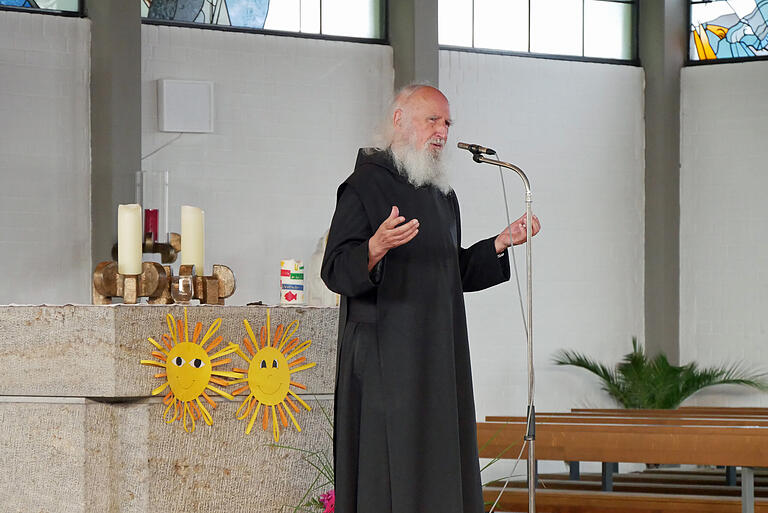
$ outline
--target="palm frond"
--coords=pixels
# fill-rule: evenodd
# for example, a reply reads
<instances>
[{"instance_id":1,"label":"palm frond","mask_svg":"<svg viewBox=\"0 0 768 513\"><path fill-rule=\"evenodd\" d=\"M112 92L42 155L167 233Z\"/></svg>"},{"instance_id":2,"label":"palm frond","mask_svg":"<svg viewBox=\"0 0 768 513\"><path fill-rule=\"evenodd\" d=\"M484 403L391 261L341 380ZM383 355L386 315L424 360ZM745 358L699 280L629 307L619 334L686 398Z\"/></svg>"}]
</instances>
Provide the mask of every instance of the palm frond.
<instances>
[{"instance_id":1,"label":"palm frond","mask_svg":"<svg viewBox=\"0 0 768 513\"><path fill-rule=\"evenodd\" d=\"M675 409L687 398L706 387L727 384L750 387L763 391L768 391L768 372L751 372L738 364L700 369L695 362L682 366L672 365L664 354L659 354L650 360L633 336L632 343L632 351L624 356L613 371L607 366L577 352L565 350L560 351L553 357L553 362L558 365L570 365L585 369L602 379L602 388L626 408L655 409Z\"/></svg>"},{"instance_id":2,"label":"palm frond","mask_svg":"<svg viewBox=\"0 0 768 513\"><path fill-rule=\"evenodd\" d=\"M575 351L562 350L553 357L554 363L558 365L568 365L582 368L594 374L600 378L602 382L602 389L611 395L618 398L623 395L620 381L617 375L614 371L603 364Z\"/></svg>"},{"instance_id":3,"label":"palm frond","mask_svg":"<svg viewBox=\"0 0 768 513\"><path fill-rule=\"evenodd\" d=\"M613 370L602 364L580 353L574 351L562 350L553 358L554 363L561 365L568 365L580 367L593 373L605 381L616 382L616 375Z\"/></svg>"}]
</instances>

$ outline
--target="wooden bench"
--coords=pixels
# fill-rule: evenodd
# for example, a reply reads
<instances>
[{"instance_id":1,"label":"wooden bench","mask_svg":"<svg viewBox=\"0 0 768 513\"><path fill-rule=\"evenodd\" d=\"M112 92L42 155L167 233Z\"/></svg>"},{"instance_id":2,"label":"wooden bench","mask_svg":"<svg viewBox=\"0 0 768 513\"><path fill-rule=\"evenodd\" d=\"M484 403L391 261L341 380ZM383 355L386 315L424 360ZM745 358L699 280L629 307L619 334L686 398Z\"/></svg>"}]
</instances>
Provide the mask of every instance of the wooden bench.
<instances>
[{"instance_id":1,"label":"wooden bench","mask_svg":"<svg viewBox=\"0 0 768 513\"><path fill-rule=\"evenodd\" d=\"M640 493L592 492L537 489L536 496L536 506L538 512L577 513L664 513L668 512L683 513L739 513L741 509L741 499L732 497L684 496ZM508 489L503 492L496 511L511 511L520 512L528 510L528 495L526 489ZM484 488L483 494L486 503L494 503L500 490L493 488ZM768 502L760 501L755 503L755 513L768 513Z\"/></svg>"},{"instance_id":2,"label":"wooden bench","mask_svg":"<svg viewBox=\"0 0 768 513\"><path fill-rule=\"evenodd\" d=\"M725 497L738 497L742 494L738 485L729 486L722 482L704 482L694 479L680 479L667 481L661 475L659 480L649 481L642 471L614 475L612 491L621 492L685 495L720 496ZM603 491L601 474L582 474L579 480L570 479L568 474L538 475L537 483L540 489L563 490ZM768 486L755 486L755 498L768 498ZM527 487L527 483L523 481L510 481L506 486L516 488ZM486 484L488 486L500 488L506 483L499 481Z\"/></svg>"},{"instance_id":3,"label":"wooden bench","mask_svg":"<svg viewBox=\"0 0 768 513\"><path fill-rule=\"evenodd\" d=\"M746 408L724 407L682 407L673 410L667 409L605 409L583 408L575 408L564 415L573 414L583 414L633 416L637 415L642 416L657 416L680 417L700 416L713 417L735 417L739 418L750 417L768 417L768 408Z\"/></svg>"},{"instance_id":4,"label":"wooden bench","mask_svg":"<svg viewBox=\"0 0 768 513\"><path fill-rule=\"evenodd\" d=\"M603 488L610 491L615 462L658 463L709 465L721 465L735 469L738 465L744 469L741 492L742 511L747 513L755 511L753 467L768 467L768 414L763 419L760 411L739 412L727 411L680 411L673 413L668 411L612 410L577 410L571 413L539 413L536 419L536 457L540 460L557 460L571 462L598 461L603 464ZM481 457L516 458L522 447L526 423L525 417L489 417L487 422L478 424L478 440ZM624 494L613 493L613 500L623 500ZM719 498L726 502L735 498ZM672 497L672 493L659 495ZM510 490L512 494L523 492ZM684 500L675 496L678 502Z\"/></svg>"},{"instance_id":5,"label":"wooden bench","mask_svg":"<svg viewBox=\"0 0 768 513\"><path fill-rule=\"evenodd\" d=\"M643 476L649 479L653 479L657 476L669 482L676 482L679 480L685 480L694 479L701 483L710 482L722 482L723 471L722 467L718 468L702 468L688 469L668 468L648 468L642 472ZM768 487L768 471L763 469L756 469L754 473L755 477L755 486L761 486ZM737 469L734 473L734 481L728 484L736 485L740 480L740 474Z\"/></svg>"},{"instance_id":6,"label":"wooden bench","mask_svg":"<svg viewBox=\"0 0 768 513\"><path fill-rule=\"evenodd\" d=\"M697 426L714 426L721 427L726 426L743 427L747 426L768 427L768 417L746 417L736 416L732 414L716 416L699 414L679 413L673 413L667 410L652 410L628 411L628 415L622 415L623 410L596 410L584 412L578 409L579 413L544 413L537 415L537 422L556 422L580 424L623 425L631 424L640 425L674 425ZM725 484L732 486L736 484L736 468L732 466L726 466L724 476ZM490 416L485 419L491 422L505 422L510 417L496 416ZM570 462L572 477L578 476L579 471L578 462Z\"/></svg>"},{"instance_id":7,"label":"wooden bench","mask_svg":"<svg viewBox=\"0 0 768 513\"><path fill-rule=\"evenodd\" d=\"M647 468L641 471L636 471L614 474L613 481L615 491L626 484L634 486L659 486L659 493L664 493L667 487L679 486L683 489L706 489L714 491L720 489L726 495L740 494L740 472L736 470L733 481L728 482L724 478L724 468L701 469L701 467L693 469L667 468ZM577 476L570 476L567 472L538 474L538 478L544 487L565 478L578 483L590 482L600 486L602 481L602 474L593 472L581 473ZM768 476L763 472L755 472L755 493L756 497L763 493L768 494ZM709 494L707 491L701 494Z\"/></svg>"},{"instance_id":8,"label":"wooden bench","mask_svg":"<svg viewBox=\"0 0 768 513\"><path fill-rule=\"evenodd\" d=\"M720 413L725 413L737 415L768 415L768 408L764 407L694 407L690 406L686 407L680 407L676 410L684 413L691 412Z\"/></svg>"},{"instance_id":9,"label":"wooden bench","mask_svg":"<svg viewBox=\"0 0 768 513\"><path fill-rule=\"evenodd\" d=\"M768 427L768 417L738 417L728 416L718 417L696 416L691 417L647 416L635 415L624 417L617 415L575 414L541 413L536 415L537 424L541 422L554 422L578 424L623 425L674 425L697 426L711 426L722 427L726 426L743 427ZM492 422L506 422L517 417L493 416L488 416L485 421Z\"/></svg>"}]
</instances>

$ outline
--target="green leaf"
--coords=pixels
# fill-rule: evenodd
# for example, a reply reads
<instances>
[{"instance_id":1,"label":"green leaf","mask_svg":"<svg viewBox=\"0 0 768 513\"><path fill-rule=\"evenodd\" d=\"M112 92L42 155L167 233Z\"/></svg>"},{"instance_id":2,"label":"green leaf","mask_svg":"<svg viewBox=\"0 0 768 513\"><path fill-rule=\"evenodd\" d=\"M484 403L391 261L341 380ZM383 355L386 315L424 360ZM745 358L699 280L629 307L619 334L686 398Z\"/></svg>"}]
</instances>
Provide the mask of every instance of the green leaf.
<instances>
[{"instance_id":1,"label":"green leaf","mask_svg":"<svg viewBox=\"0 0 768 513\"><path fill-rule=\"evenodd\" d=\"M334 472L333 463L328 454L329 447L327 446L316 449L305 449L287 445L270 444L272 447L302 452L302 459L314 472L314 479L302 496L297 505L288 508L293 513L315 513L325 509L317 496L311 497L311 495L319 495L325 492L334 485ZM331 428L325 431L332 443L332 417L318 400L316 403Z\"/></svg>"},{"instance_id":2,"label":"green leaf","mask_svg":"<svg viewBox=\"0 0 768 513\"><path fill-rule=\"evenodd\" d=\"M763 391L768 390L767 374L763 372L748 372L740 363L718 367L711 367L700 370L695 362L682 366L672 365L664 354L660 354L649 360L642 347L638 346L637 339L632 337L632 351L624 356L615 367L615 371L606 365L576 351L560 350L553 358L554 364L574 366L587 370L597 376L601 381L601 388L626 408L651 409L675 409L687 398L706 387L725 384L750 387Z\"/></svg>"}]
</instances>

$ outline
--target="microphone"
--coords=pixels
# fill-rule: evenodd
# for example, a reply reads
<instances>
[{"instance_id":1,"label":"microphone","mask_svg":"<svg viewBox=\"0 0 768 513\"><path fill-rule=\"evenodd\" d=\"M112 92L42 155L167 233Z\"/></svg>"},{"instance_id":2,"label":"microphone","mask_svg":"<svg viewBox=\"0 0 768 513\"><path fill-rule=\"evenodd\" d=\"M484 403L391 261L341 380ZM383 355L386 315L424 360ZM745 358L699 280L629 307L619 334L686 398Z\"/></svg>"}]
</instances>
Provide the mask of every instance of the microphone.
<instances>
[{"instance_id":1,"label":"microphone","mask_svg":"<svg viewBox=\"0 0 768 513\"><path fill-rule=\"evenodd\" d=\"M491 155L496 155L496 151L490 148L487 148L476 144L472 144L461 142L457 143L458 148L467 150L476 155L480 154Z\"/></svg>"}]
</instances>

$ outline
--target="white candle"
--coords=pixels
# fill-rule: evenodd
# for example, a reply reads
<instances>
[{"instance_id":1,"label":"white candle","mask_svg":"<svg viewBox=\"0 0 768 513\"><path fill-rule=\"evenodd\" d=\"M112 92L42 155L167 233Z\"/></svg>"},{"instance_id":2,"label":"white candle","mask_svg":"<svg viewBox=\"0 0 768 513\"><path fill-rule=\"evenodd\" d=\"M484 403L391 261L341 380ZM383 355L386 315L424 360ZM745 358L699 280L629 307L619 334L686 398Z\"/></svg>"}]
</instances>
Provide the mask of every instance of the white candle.
<instances>
[{"instance_id":1,"label":"white candle","mask_svg":"<svg viewBox=\"0 0 768 513\"><path fill-rule=\"evenodd\" d=\"M196 270L196 275L200 276L204 276L204 212L199 208L185 205L181 207L181 265L194 265Z\"/></svg>"},{"instance_id":2,"label":"white candle","mask_svg":"<svg viewBox=\"0 0 768 513\"><path fill-rule=\"evenodd\" d=\"M118 273L126 275L139 275L142 271L142 244L143 240L142 227L142 209L140 205L136 204L118 205Z\"/></svg>"}]
</instances>

